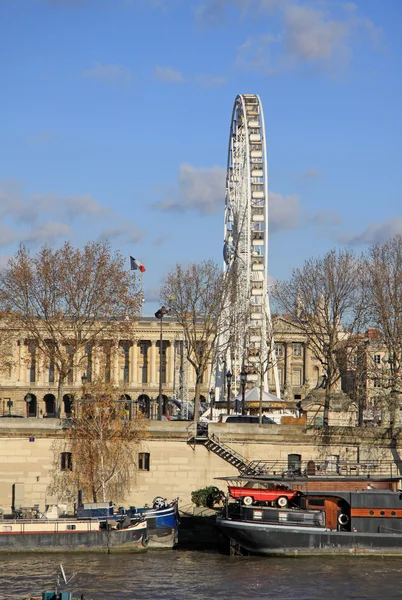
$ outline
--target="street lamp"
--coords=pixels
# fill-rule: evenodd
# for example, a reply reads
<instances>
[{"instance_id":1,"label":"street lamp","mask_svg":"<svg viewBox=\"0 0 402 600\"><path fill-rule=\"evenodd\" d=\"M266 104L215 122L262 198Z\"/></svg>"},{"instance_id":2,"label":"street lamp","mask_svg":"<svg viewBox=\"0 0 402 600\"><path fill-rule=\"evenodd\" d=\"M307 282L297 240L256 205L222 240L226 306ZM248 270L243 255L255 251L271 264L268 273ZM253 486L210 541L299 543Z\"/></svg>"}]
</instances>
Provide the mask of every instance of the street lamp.
<instances>
[{"instance_id":1,"label":"street lamp","mask_svg":"<svg viewBox=\"0 0 402 600\"><path fill-rule=\"evenodd\" d=\"M209 392L210 398L210 419L212 422L213 418L213 412L215 397L215 392L214 388L211 388Z\"/></svg>"},{"instance_id":2,"label":"street lamp","mask_svg":"<svg viewBox=\"0 0 402 600\"><path fill-rule=\"evenodd\" d=\"M160 345L159 350L160 354L159 377L159 385L158 408L158 420L162 420L163 409L162 390L162 366L163 354L162 350L163 338L163 317L167 315L169 311L164 305L155 313L155 317L160 320Z\"/></svg>"},{"instance_id":3,"label":"street lamp","mask_svg":"<svg viewBox=\"0 0 402 600\"><path fill-rule=\"evenodd\" d=\"M241 391L242 395L242 401L241 414L244 415L246 414L245 405L245 388L247 381L247 374L243 369L240 374Z\"/></svg>"},{"instance_id":4,"label":"street lamp","mask_svg":"<svg viewBox=\"0 0 402 600\"><path fill-rule=\"evenodd\" d=\"M227 413L229 416L230 412L230 401L231 391L232 373L229 371L228 370L226 374L227 384Z\"/></svg>"},{"instance_id":5,"label":"street lamp","mask_svg":"<svg viewBox=\"0 0 402 600\"><path fill-rule=\"evenodd\" d=\"M28 393L27 393L24 398L27 405L27 417L31 416L30 415L30 404L32 400L32 395Z\"/></svg>"}]
</instances>

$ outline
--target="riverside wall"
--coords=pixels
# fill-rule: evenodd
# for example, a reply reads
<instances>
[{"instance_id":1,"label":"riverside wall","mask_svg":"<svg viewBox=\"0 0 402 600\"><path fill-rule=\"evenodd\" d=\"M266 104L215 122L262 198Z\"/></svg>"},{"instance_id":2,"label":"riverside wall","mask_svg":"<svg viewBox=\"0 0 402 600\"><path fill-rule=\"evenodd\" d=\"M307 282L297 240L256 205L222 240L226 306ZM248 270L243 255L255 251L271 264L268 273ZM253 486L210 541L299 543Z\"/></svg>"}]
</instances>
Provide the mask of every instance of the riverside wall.
<instances>
[{"instance_id":1,"label":"riverside wall","mask_svg":"<svg viewBox=\"0 0 402 600\"><path fill-rule=\"evenodd\" d=\"M321 429L292 425L221 424L209 425L209 431L224 443L249 460L271 460L286 465L289 454L300 454L303 461L313 460L318 462L336 454L342 461L370 461L383 462L397 460L402 452L402 436L399 431L390 435L390 431L380 428L362 429L343 427L333 428L325 438ZM201 444L190 444L191 428L187 422L149 421L148 436L141 444L139 451L149 453L149 471L135 469L131 491L123 504L140 506L151 502L156 495L172 499L179 496L181 510L192 512L191 491L213 484L225 490L224 482L216 481L216 477L234 476L238 474L236 469L214 453L209 451ZM39 504L40 510L44 510L46 504L57 502L57 498L50 496L47 489L51 481L54 464L58 464L58 454L63 437L62 420L27 418L23 419L2 419L0 425L0 507L6 513L10 512L12 501L12 486L16 483L23 483L23 506ZM118 503L122 499L112 499Z\"/></svg>"}]
</instances>

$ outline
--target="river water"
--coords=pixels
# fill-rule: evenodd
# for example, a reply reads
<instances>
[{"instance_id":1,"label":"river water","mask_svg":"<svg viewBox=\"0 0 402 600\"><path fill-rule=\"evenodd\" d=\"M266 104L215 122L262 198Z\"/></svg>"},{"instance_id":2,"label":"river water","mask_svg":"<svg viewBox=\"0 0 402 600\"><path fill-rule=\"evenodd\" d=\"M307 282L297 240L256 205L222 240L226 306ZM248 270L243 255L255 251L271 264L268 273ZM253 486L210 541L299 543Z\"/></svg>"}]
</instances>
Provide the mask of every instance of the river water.
<instances>
[{"instance_id":1,"label":"river water","mask_svg":"<svg viewBox=\"0 0 402 600\"><path fill-rule=\"evenodd\" d=\"M130 555L72 554L36 554L0 555L0 600L21 600L27 595L38 594L45 589L52 589L59 562L63 563L67 576L78 573L69 588L79 594L84 593L86 599L99 600L127 600L131 599L152 600L219 600L270 599L274 600L381 599L402 598L402 558L358 557L317 557L294 558L230 557L212 553L169 550Z\"/></svg>"}]
</instances>

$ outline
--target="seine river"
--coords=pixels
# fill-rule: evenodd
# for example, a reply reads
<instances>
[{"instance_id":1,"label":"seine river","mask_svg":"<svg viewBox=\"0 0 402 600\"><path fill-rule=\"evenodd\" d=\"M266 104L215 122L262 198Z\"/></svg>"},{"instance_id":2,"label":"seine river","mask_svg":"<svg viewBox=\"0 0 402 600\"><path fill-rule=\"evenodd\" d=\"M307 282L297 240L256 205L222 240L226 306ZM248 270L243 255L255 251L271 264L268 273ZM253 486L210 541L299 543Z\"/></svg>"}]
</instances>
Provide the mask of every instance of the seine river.
<instances>
[{"instance_id":1,"label":"seine river","mask_svg":"<svg viewBox=\"0 0 402 600\"><path fill-rule=\"evenodd\" d=\"M0 600L22 600L26 595L39 593L46 588L52 589L58 564L62 562L68 576L77 571L71 590L84 594L86 599L99 600L159 599L164 600L212 600L271 599L275 600L344 599L386 599L402 597L402 558L333 557L317 558L288 558L232 557L209 553L182 551L154 551L143 554L127 555L64 554L0 555Z\"/></svg>"}]
</instances>

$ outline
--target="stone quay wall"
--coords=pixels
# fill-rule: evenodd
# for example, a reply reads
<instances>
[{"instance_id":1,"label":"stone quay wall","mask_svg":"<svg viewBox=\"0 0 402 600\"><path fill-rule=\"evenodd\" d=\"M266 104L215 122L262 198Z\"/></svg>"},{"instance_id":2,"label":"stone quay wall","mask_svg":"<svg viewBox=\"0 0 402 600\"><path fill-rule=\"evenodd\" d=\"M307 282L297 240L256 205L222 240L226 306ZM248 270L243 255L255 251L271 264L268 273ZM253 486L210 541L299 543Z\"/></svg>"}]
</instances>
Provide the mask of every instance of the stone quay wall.
<instances>
[{"instance_id":1,"label":"stone quay wall","mask_svg":"<svg viewBox=\"0 0 402 600\"><path fill-rule=\"evenodd\" d=\"M380 429L333 428L325 439L319 427L310 429L294 425L277 425L233 424L218 423L209 426L209 433L213 433L223 443L248 460L268 460L278 463L278 472L286 465L290 454L300 455L303 462L313 460L318 463L336 457L341 462L383 464L397 460L402 452L402 438ZM226 483L214 478L237 476L238 470L201 444L189 444L192 428L188 422L149 421L148 438L142 442L138 452L149 454L149 470L141 470L135 464L131 493L124 500L124 505L140 506L151 503L155 496L163 496L169 500L180 497L180 506L183 511L192 512L191 492L212 484L226 491ZM25 507L37 504L42 512L46 505L57 502L57 498L50 496L47 491L51 478L57 447L56 441L63 438L62 422L56 419L4 419L0 424L0 507L7 515L11 510L13 484L22 484L22 502ZM122 499L110 499L120 504Z\"/></svg>"}]
</instances>

